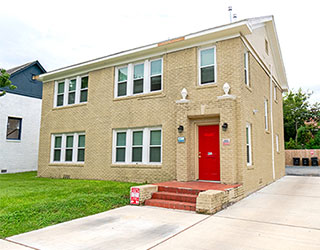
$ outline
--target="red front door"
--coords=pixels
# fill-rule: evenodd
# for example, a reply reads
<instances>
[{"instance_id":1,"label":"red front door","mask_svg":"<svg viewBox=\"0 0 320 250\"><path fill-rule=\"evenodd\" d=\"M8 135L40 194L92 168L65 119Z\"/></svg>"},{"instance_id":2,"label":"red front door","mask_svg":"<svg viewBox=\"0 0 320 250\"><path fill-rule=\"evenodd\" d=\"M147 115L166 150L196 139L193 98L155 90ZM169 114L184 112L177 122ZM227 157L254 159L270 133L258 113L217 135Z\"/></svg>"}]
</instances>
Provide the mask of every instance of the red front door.
<instances>
[{"instance_id":1,"label":"red front door","mask_svg":"<svg viewBox=\"0 0 320 250\"><path fill-rule=\"evenodd\" d=\"M205 180L220 181L220 157L219 134L219 125L211 125L207 126L199 126L199 180Z\"/></svg>"}]
</instances>

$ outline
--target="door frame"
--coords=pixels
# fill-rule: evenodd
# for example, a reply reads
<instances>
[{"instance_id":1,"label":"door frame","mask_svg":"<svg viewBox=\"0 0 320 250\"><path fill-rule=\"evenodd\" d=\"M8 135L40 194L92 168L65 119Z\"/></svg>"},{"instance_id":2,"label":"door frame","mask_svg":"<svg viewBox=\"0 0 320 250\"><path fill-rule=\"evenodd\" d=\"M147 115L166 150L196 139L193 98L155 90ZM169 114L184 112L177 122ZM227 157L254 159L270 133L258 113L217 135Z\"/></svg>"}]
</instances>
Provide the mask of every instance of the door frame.
<instances>
[{"instance_id":1,"label":"door frame","mask_svg":"<svg viewBox=\"0 0 320 250\"><path fill-rule=\"evenodd\" d=\"M221 183L221 128L219 118L215 119L197 120L194 121L195 129L195 134L194 138L195 138L194 142L195 148L194 147L195 163L195 179L198 180L199 180L199 157L198 159L199 151L199 126L214 125L218 125L219 127L219 146L220 154L219 152L220 164L220 181L211 181L209 182L214 182Z\"/></svg>"}]
</instances>

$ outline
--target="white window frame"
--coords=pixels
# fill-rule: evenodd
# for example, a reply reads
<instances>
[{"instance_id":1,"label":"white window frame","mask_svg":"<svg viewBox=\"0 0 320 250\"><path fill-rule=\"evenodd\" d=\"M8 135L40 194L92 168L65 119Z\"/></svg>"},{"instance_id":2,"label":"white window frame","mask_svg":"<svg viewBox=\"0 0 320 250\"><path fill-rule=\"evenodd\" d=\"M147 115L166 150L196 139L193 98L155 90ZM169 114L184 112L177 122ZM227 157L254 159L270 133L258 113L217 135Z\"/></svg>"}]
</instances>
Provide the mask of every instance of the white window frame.
<instances>
[{"instance_id":1,"label":"white window frame","mask_svg":"<svg viewBox=\"0 0 320 250\"><path fill-rule=\"evenodd\" d=\"M88 100L84 102L80 102L80 96L81 90L85 90L83 89L81 89L81 79L84 77L88 77L88 81L89 81L89 76L87 75L80 75L82 76L78 76L64 79L65 80L59 80L55 81L54 100L54 107L57 108L75 105L81 103L86 103L89 101ZM74 79L76 79L75 101L75 103L73 104L68 104L69 90L69 82ZM58 83L62 83L60 82L64 82L64 91L63 95L64 95L63 101L63 105L59 106L57 106L58 88ZM88 82L88 87L89 87L89 83Z\"/></svg>"},{"instance_id":2,"label":"white window frame","mask_svg":"<svg viewBox=\"0 0 320 250\"><path fill-rule=\"evenodd\" d=\"M247 136L247 131L246 134L246 158L247 166L252 166L252 125L250 123L246 123L246 131L248 128L248 139ZM248 149L249 151L249 163L248 160L247 156L248 152Z\"/></svg>"},{"instance_id":3,"label":"white window frame","mask_svg":"<svg viewBox=\"0 0 320 250\"><path fill-rule=\"evenodd\" d=\"M77 88L78 82L77 84L77 79L76 77L74 78L69 79L67 89L67 100L66 104L68 105L72 105L76 104L77 92ZM68 103L69 101L69 94L71 93L75 93L75 98L74 103L70 104ZM75 80L76 83L75 90L70 91L69 88L70 82L73 80Z\"/></svg>"},{"instance_id":4,"label":"white window frame","mask_svg":"<svg viewBox=\"0 0 320 250\"><path fill-rule=\"evenodd\" d=\"M161 57L162 58L157 58L143 61L139 61L132 63L115 67L114 92L114 98L122 98L130 96L134 96L141 95L149 93L154 93L161 92L163 89L163 58ZM152 76L157 76L161 75L161 90L151 91L151 63L151 62L161 60L161 74L153 75ZM134 66L140 64L144 64L144 69L143 88L143 92L134 94L133 92L134 72ZM118 70L127 67L127 88L126 95L120 96L118 96Z\"/></svg>"},{"instance_id":5,"label":"white window frame","mask_svg":"<svg viewBox=\"0 0 320 250\"><path fill-rule=\"evenodd\" d=\"M212 84L216 84L217 82L217 71L216 54L216 46L209 46L211 47L207 47L199 48L198 51L198 85L200 86L204 86ZM205 67L214 66L214 82L207 83L203 84L201 84L201 51L202 51L214 48L214 64L210 65L202 66Z\"/></svg>"},{"instance_id":6,"label":"white window frame","mask_svg":"<svg viewBox=\"0 0 320 250\"><path fill-rule=\"evenodd\" d=\"M268 118L269 120L268 115L268 99L265 98L264 103L264 113L265 127L265 131L268 131L269 129L269 127Z\"/></svg>"},{"instance_id":7,"label":"white window frame","mask_svg":"<svg viewBox=\"0 0 320 250\"><path fill-rule=\"evenodd\" d=\"M148 90L150 93L154 93L162 91L163 87L163 60L162 58L156 58L158 59L153 59L149 61L148 65L148 69L149 75L147 76L148 78ZM161 75L161 89L159 90L151 91L151 77L154 77L159 76ZM154 61L160 60L161 59L161 74L160 74L151 75L151 63Z\"/></svg>"},{"instance_id":8,"label":"white window frame","mask_svg":"<svg viewBox=\"0 0 320 250\"><path fill-rule=\"evenodd\" d=\"M247 50L244 54L244 62L245 60L244 65L245 80L245 84L249 87L250 87L249 72L249 53Z\"/></svg>"},{"instance_id":9,"label":"white window frame","mask_svg":"<svg viewBox=\"0 0 320 250\"><path fill-rule=\"evenodd\" d=\"M77 160L78 154L78 148L85 149L85 147L78 147L78 139L80 135L85 135L85 133L84 132L81 132L77 133L66 133L52 134L51 137L51 152L50 163L56 164L54 163L73 164L84 164L84 161L79 161ZM72 148L73 152L72 157L72 161L67 161L65 160L66 154L66 149L68 149L66 146L66 140L67 136L73 136L73 146ZM60 161L54 161L55 138L55 137L59 137L57 136L62 136L61 144L61 148L59 148L61 151L60 157Z\"/></svg>"},{"instance_id":10,"label":"white window frame","mask_svg":"<svg viewBox=\"0 0 320 250\"><path fill-rule=\"evenodd\" d=\"M276 152L280 152L279 141L279 136L280 135L276 134L276 139L275 137L276 145Z\"/></svg>"},{"instance_id":11,"label":"white window frame","mask_svg":"<svg viewBox=\"0 0 320 250\"><path fill-rule=\"evenodd\" d=\"M162 127L143 127L145 128L141 128L119 129L114 129L113 132L112 158L112 164L126 165L130 164L137 165L160 165L162 164L162 160L163 138L163 134ZM150 132L155 130L160 130L161 132L160 158L160 162L150 162L149 156L150 146ZM133 136L133 132L137 132L135 131L143 131L143 135L142 156L142 162L133 162L132 160ZM117 133L119 132L126 132L125 161L126 162L117 162L116 159L116 153ZM157 147L159 147L158 144Z\"/></svg>"},{"instance_id":12,"label":"white window frame","mask_svg":"<svg viewBox=\"0 0 320 250\"><path fill-rule=\"evenodd\" d=\"M84 103L88 102L88 95L89 89L88 91L89 83L89 76L87 75L82 75L84 76L80 76L80 81L78 85L77 84L77 88L80 88L76 90L79 91L78 100L77 98L76 100L76 103ZM82 78L86 78L84 77L88 77L88 86L85 88L81 88L82 80ZM87 100L82 102L81 101L81 95L82 91L84 91L87 90Z\"/></svg>"}]
</instances>

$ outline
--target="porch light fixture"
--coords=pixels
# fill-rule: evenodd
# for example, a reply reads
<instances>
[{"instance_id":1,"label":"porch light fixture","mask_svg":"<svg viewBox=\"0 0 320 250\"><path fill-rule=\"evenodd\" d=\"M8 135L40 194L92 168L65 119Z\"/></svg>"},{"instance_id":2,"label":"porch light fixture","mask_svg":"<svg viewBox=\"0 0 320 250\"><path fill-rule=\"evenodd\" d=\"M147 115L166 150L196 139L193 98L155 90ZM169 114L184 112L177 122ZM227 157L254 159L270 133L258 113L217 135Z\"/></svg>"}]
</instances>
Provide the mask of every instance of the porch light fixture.
<instances>
[{"instance_id":1,"label":"porch light fixture","mask_svg":"<svg viewBox=\"0 0 320 250\"><path fill-rule=\"evenodd\" d=\"M182 133L184 129L185 128L181 125L179 125L178 130L179 133Z\"/></svg>"},{"instance_id":2,"label":"porch light fixture","mask_svg":"<svg viewBox=\"0 0 320 250\"><path fill-rule=\"evenodd\" d=\"M225 122L222 126L222 130L225 131L227 130L228 126L227 122L226 124Z\"/></svg>"}]
</instances>

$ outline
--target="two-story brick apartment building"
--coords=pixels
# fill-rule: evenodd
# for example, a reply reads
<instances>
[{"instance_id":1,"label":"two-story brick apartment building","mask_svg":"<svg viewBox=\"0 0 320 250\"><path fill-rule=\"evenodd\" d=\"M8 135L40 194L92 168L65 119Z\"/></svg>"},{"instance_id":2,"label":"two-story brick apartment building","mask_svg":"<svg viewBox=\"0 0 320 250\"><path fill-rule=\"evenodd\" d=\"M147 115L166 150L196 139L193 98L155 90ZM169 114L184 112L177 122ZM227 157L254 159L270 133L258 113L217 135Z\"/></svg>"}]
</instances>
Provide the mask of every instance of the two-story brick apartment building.
<instances>
[{"instance_id":1,"label":"two-story brick apartment building","mask_svg":"<svg viewBox=\"0 0 320 250\"><path fill-rule=\"evenodd\" d=\"M174 39L137 48L52 71L38 76L44 82L41 126L38 177L97 179L142 182L206 180L230 184L241 183L247 193L267 184L284 175L284 159L282 101L281 94L288 88L286 76L273 17L266 17L248 19L205 30Z\"/></svg>"}]
</instances>

